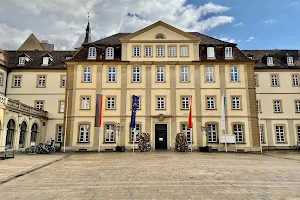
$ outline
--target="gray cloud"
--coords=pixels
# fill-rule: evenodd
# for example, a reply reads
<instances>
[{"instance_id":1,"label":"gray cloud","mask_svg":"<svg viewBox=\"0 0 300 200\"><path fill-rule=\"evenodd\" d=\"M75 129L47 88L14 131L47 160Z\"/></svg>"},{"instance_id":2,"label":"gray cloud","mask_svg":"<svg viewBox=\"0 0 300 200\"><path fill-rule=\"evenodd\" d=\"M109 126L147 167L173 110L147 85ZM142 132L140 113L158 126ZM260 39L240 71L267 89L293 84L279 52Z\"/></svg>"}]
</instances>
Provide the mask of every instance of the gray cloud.
<instances>
[{"instance_id":1,"label":"gray cloud","mask_svg":"<svg viewBox=\"0 0 300 200\"><path fill-rule=\"evenodd\" d=\"M184 0L155 0L151 1L145 0L88 0L84 1L80 0L53 0L49 1L43 0L30 0L30 2L22 0L0 0L1 7L0 8L0 48L7 49L15 49L19 47L30 34L32 32L40 39L46 39L55 44L56 49L71 49L78 46L82 43L85 32L87 20L87 12L91 13L90 19L92 31L92 40L96 40L118 32L131 32L136 31L159 20L162 20L176 27L186 31L195 31L204 32L221 25L234 22L234 17L221 14L231 9L228 7L214 4L210 2L200 6L189 4ZM213 14L213 17L205 17L209 14Z\"/></svg>"}]
</instances>

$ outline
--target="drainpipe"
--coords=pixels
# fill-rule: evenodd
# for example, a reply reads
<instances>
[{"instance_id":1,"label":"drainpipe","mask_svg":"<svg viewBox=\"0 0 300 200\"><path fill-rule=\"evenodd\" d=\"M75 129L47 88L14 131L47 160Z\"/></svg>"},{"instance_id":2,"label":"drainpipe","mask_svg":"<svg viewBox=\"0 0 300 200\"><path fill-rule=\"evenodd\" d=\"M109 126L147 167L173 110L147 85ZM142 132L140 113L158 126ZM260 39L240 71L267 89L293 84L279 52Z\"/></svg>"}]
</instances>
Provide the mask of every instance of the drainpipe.
<instances>
[{"instance_id":1,"label":"drainpipe","mask_svg":"<svg viewBox=\"0 0 300 200\"><path fill-rule=\"evenodd\" d=\"M4 96L6 97L7 89L8 75L9 71L5 72L8 73L6 75L5 88Z\"/></svg>"}]
</instances>

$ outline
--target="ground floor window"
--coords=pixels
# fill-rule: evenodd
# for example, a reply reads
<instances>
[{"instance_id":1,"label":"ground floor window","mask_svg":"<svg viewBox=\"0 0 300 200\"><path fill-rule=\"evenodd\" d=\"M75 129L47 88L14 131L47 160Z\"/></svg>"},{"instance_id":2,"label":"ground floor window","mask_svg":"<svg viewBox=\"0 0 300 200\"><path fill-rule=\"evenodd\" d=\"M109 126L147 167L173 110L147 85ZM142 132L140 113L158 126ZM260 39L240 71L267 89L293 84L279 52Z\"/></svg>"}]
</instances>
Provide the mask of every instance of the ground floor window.
<instances>
[{"instance_id":1,"label":"ground floor window","mask_svg":"<svg viewBox=\"0 0 300 200\"><path fill-rule=\"evenodd\" d=\"M212 142L210 143L216 142L218 141L217 136L217 125L215 124L207 124L207 134L208 142Z\"/></svg>"},{"instance_id":2,"label":"ground floor window","mask_svg":"<svg viewBox=\"0 0 300 200\"><path fill-rule=\"evenodd\" d=\"M300 144L300 126L297 126L297 129L298 141Z\"/></svg>"},{"instance_id":3,"label":"ground floor window","mask_svg":"<svg viewBox=\"0 0 300 200\"><path fill-rule=\"evenodd\" d=\"M114 143L115 141L115 125L113 124L106 124L104 128L105 128L105 138L104 138L106 143Z\"/></svg>"},{"instance_id":4,"label":"ground floor window","mask_svg":"<svg viewBox=\"0 0 300 200\"><path fill-rule=\"evenodd\" d=\"M12 119L10 119L7 125L7 129L6 142L5 146L8 148L13 148L14 135L15 127L15 121Z\"/></svg>"},{"instance_id":5,"label":"ground floor window","mask_svg":"<svg viewBox=\"0 0 300 200\"><path fill-rule=\"evenodd\" d=\"M259 132L260 130L259 134L260 132L260 137L261 143L264 143L264 132L263 125L260 125L259 129L260 127Z\"/></svg>"},{"instance_id":6,"label":"ground floor window","mask_svg":"<svg viewBox=\"0 0 300 200\"><path fill-rule=\"evenodd\" d=\"M25 146L25 138L26 134L27 126L26 122L22 122L20 129L19 145L19 148L24 148Z\"/></svg>"},{"instance_id":7,"label":"ground floor window","mask_svg":"<svg viewBox=\"0 0 300 200\"><path fill-rule=\"evenodd\" d=\"M136 136L135 140L136 138L135 142L138 142L139 140L140 133L141 129L141 125L140 124L136 124ZM134 140L134 129L131 128L131 142L135 141Z\"/></svg>"},{"instance_id":8,"label":"ground floor window","mask_svg":"<svg viewBox=\"0 0 300 200\"><path fill-rule=\"evenodd\" d=\"M58 142L62 142L63 132L63 126L62 125L58 125L57 128L57 136L56 141Z\"/></svg>"},{"instance_id":9,"label":"ground floor window","mask_svg":"<svg viewBox=\"0 0 300 200\"><path fill-rule=\"evenodd\" d=\"M236 137L236 142L238 143L242 143L244 142L243 133L243 125L241 124L234 124L233 127L233 132Z\"/></svg>"},{"instance_id":10,"label":"ground floor window","mask_svg":"<svg viewBox=\"0 0 300 200\"><path fill-rule=\"evenodd\" d=\"M89 132L90 128L88 124L81 124L79 128L79 142L81 143L85 143L89 142Z\"/></svg>"},{"instance_id":11,"label":"ground floor window","mask_svg":"<svg viewBox=\"0 0 300 200\"><path fill-rule=\"evenodd\" d=\"M277 142L285 142L285 139L284 126L276 126L275 129Z\"/></svg>"},{"instance_id":12,"label":"ground floor window","mask_svg":"<svg viewBox=\"0 0 300 200\"><path fill-rule=\"evenodd\" d=\"M189 126L186 124L181 124L181 132L185 133L187 137L187 142L190 143L191 143L191 136L192 132L191 134L191 129L187 127Z\"/></svg>"},{"instance_id":13,"label":"ground floor window","mask_svg":"<svg viewBox=\"0 0 300 200\"><path fill-rule=\"evenodd\" d=\"M38 127L36 123L35 122L32 126L31 131L31 136L30 141L32 142L36 142L37 137L37 133Z\"/></svg>"}]
</instances>

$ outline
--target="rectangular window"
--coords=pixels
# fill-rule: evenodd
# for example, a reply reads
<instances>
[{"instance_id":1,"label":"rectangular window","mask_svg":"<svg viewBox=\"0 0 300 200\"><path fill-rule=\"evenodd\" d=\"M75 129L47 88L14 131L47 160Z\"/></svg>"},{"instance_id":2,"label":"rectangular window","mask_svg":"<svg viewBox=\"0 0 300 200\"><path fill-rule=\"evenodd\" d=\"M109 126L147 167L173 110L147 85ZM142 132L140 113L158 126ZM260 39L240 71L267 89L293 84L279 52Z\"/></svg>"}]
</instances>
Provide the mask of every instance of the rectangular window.
<instances>
[{"instance_id":1,"label":"rectangular window","mask_svg":"<svg viewBox=\"0 0 300 200\"><path fill-rule=\"evenodd\" d=\"M214 81L213 74L213 67L211 66L206 66L205 69L206 78L206 82L213 82Z\"/></svg>"},{"instance_id":2,"label":"rectangular window","mask_svg":"<svg viewBox=\"0 0 300 200\"><path fill-rule=\"evenodd\" d=\"M181 109L184 110L188 110L189 108L189 97L181 97Z\"/></svg>"},{"instance_id":3,"label":"rectangular window","mask_svg":"<svg viewBox=\"0 0 300 200\"><path fill-rule=\"evenodd\" d=\"M240 97L232 97L232 109L241 109L240 105L241 101L240 103Z\"/></svg>"},{"instance_id":4,"label":"rectangular window","mask_svg":"<svg viewBox=\"0 0 300 200\"><path fill-rule=\"evenodd\" d=\"M236 137L236 142L238 143L242 143L244 142L243 133L243 125L241 124L234 124L233 127L233 132Z\"/></svg>"},{"instance_id":5,"label":"rectangular window","mask_svg":"<svg viewBox=\"0 0 300 200\"><path fill-rule=\"evenodd\" d=\"M86 124L81 124L79 128L79 143L88 143L89 141L89 133L90 125Z\"/></svg>"},{"instance_id":6,"label":"rectangular window","mask_svg":"<svg viewBox=\"0 0 300 200\"><path fill-rule=\"evenodd\" d=\"M285 137L284 126L275 126L276 136L277 142L285 142Z\"/></svg>"},{"instance_id":7,"label":"rectangular window","mask_svg":"<svg viewBox=\"0 0 300 200\"><path fill-rule=\"evenodd\" d=\"M3 73L0 73L0 86L3 86Z\"/></svg>"},{"instance_id":8,"label":"rectangular window","mask_svg":"<svg viewBox=\"0 0 300 200\"><path fill-rule=\"evenodd\" d=\"M259 131L260 135L261 144L262 143L264 143L264 133L263 129L264 131L263 126L262 124L259 126L260 130L259 128L260 133Z\"/></svg>"},{"instance_id":9,"label":"rectangular window","mask_svg":"<svg viewBox=\"0 0 300 200\"><path fill-rule=\"evenodd\" d=\"M113 60L114 58L114 48L112 47L107 47L106 50L106 59L109 60Z\"/></svg>"},{"instance_id":10,"label":"rectangular window","mask_svg":"<svg viewBox=\"0 0 300 200\"><path fill-rule=\"evenodd\" d=\"M267 65L269 66L273 66L274 65L273 61L273 57L267 57Z\"/></svg>"},{"instance_id":11,"label":"rectangular window","mask_svg":"<svg viewBox=\"0 0 300 200\"><path fill-rule=\"evenodd\" d=\"M298 141L300 144L300 126L297 126L297 129Z\"/></svg>"},{"instance_id":12,"label":"rectangular window","mask_svg":"<svg viewBox=\"0 0 300 200\"><path fill-rule=\"evenodd\" d=\"M225 58L232 58L232 47L225 47Z\"/></svg>"},{"instance_id":13,"label":"rectangular window","mask_svg":"<svg viewBox=\"0 0 300 200\"><path fill-rule=\"evenodd\" d=\"M89 47L88 58L96 58L96 48L94 47Z\"/></svg>"},{"instance_id":14,"label":"rectangular window","mask_svg":"<svg viewBox=\"0 0 300 200\"><path fill-rule=\"evenodd\" d=\"M156 69L156 82L164 82L164 67L162 66L157 66Z\"/></svg>"},{"instance_id":15,"label":"rectangular window","mask_svg":"<svg viewBox=\"0 0 300 200\"><path fill-rule=\"evenodd\" d=\"M131 128L131 132L130 130L131 134L131 142L133 142L134 141L135 142L139 142L139 138L141 129L141 125L140 124L136 124L135 133L135 141L134 140L134 129Z\"/></svg>"},{"instance_id":16,"label":"rectangular window","mask_svg":"<svg viewBox=\"0 0 300 200\"><path fill-rule=\"evenodd\" d=\"M207 47L207 58L210 59L215 59L215 52L214 47Z\"/></svg>"},{"instance_id":17,"label":"rectangular window","mask_svg":"<svg viewBox=\"0 0 300 200\"><path fill-rule=\"evenodd\" d=\"M230 68L230 78L231 82L238 82L238 67L234 66L233 66L231 67Z\"/></svg>"},{"instance_id":18,"label":"rectangular window","mask_svg":"<svg viewBox=\"0 0 300 200\"><path fill-rule=\"evenodd\" d=\"M105 127L105 142L108 143L113 143L115 140L115 133L114 135L115 131L115 125L113 124L106 124Z\"/></svg>"},{"instance_id":19,"label":"rectangular window","mask_svg":"<svg viewBox=\"0 0 300 200\"><path fill-rule=\"evenodd\" d=\"M44 75L40 75L39 74L38 79L37 87L46 87L46 76Z\"/></svg>"},{"instance_id":20,"label":"rectangular window","mask_svg":"<svg viewBox=\"0 0 300 200\"><path fill-rule=\"evenodd\" d=\"M293 86L299 86L299 76L297 74L293 74L292 76Z\"/></svg>"},{"instance_id":21,"label":"rectangular window","mask_svg":"<svg viewBox=\"0 0 300 200\"><path fill-rule=\"evenodd\" d=\"M66 82L67 76L66 75L62 75L61 78L61 82L60 86L63 88L67 87L66 86Z\"/></svg>"},{"instance_id":22,"label":"rectangular window","mask_svg":"<svg viewBox=\"0 0 300 200\"><path fill-rule=\"evenodd\" d=\"M214 143L218 142L217 135L217 125L215 124L208 124L206 125L207 127L207 132L208 130L207 134L208 142Z\"/></svg>"},{"instance_id":23,"label":"rectangular window","mask_svg":"<svg viewBox=\"0 0 300 200\"><path fill-rule=\"evenodd\" d=\"M63 113L64 111L64 109L65 101L59 101L59 113Z\"/></svg>"},{"instance_id":24,"label":"rectangular window","mask_svg":"<svg viewBox=\"0 0 300 200\"><path fill-rule=\"evenodd\" d=\"M257 100L256 104L257 102L256 106L257 104L257 112L260 113L258 112L262 113L261 109L261 105L260 100Z\"/></svg>"},{"instance_id":25,"label":"rectangular window","mask_svg":"<svg viewBox=\"0 0 300 200\"><path fill-rule=\"evenodd\" d=\"M57 126L57 135L56 142L62 142L63 134L63 127L64 126L61 125Z\"/></svg>"},{"instance_id":26,"label":"rectangular window","mask_svg":"<svg viewBox=\"0 0 300 200\"><path fill-rule=\"evenodd\" d=\"M188 78L189 80L188 67L186 66L181 66L181 82L188 82L189 81Z\"/></svg>"},{"instance_id":27,"label":"rectangular window","mask_svg":"<svg viewBox=\"0 0 300 200\"><path fill-rule=\"evenodd\" d=\"M35 108L39 110L43 110L44 106L44 101L35 101Z\"/></svg>"},{"instance_id":28,"label":"rectangular window","mask_svg":"<svg viewBox=\"0 0 300 200\"><path fill-rule=\"evenodd\" d=\"M186 46L181 46L180 48L181 56L183 57L187 57L188 55L188 47Z\"/></svg>"},{"instance_id":29,"label":"rectangular window","mask_svg":"<svg viewBox=\"0 0 300 200\"><path fill-rule=\"evenodd\" d=\"M192 133L190 127L189 129L187 124L181 124L181 132L185 133L187 138L187 142L190 144L192 142L191 139L191 135Z\"/></svg>"},{"instance_id":30,"label":"rectangular window","mask_svg":"<svg viewBox=\"0 0 300 200\"><path fill-rule=\"evenodd\" d=\"M278 82L278 76L274 74L272 75L271 76L271 86L278 86L279 85Z\"/></svg>"},{"instance_id":31,"label":"rectangular window","mask_svg":"<svg viewBox=\"0 0 300 200\"><path fill-rule=\"evenodd\" d=\"M293 65L294 64L293 59L293 57L287 57L287 64L289 65Z\"/></svg>"},{"instance_id":32,"label":"rectangular window","mask_svg":"<svg viewBox=\"0 0 300 200\"><path fill-rule=\"evenodd\" d=\"M90 97L81 97L81 109L85 110L90 109Z\"/></svg>"},{"instance_id":33,"label":"rectangular window","mask_svg":"<svg viewBox=\"0 0 300 200\"><path fill-rule=\"evenodd\" d=\"M152 47L150 46L145 46L145 57L151 57L152 55Z\"/></svg>"},{"instance_id":34,"label":"rectangular window","mask_svg":"<svg viewBox=\"0 0 300 200\"><path fill-rule=\"evenodd\" d=\"M168 47L169 51L169 57L176 57L176 46L170 46Z\"/></svg>"},{"instance_id":35,"label":"rectangular window","mask_svg":"<svg viewBox=\"0 0 300 200\"><path fill-rule=\"evenodd\" d=\"M274 108L274 112L282 112L281 105L281 101L277 100L274 100L273 103Z\"/></svg>"},{"instance_id":36,"label":"rectangular window","mask_svg":"<svg viewBox=\"0 0 300 200\"><path fill-rule=\"evenodd\" d=\"M106 109L115 109L115 97L107 97Z\"/></svg>"},{"instance_id":37,"label":"rectangular window","mask_svg":"<svg viewBox=\"0 0 300 200\"><path fill-rule=\"evenodd\" d=\"M206 97L206 103L207 101L206 105L207 109L215 109L215 98L211 96L207 96L209 97Z\"/></svg>"},{"instance_id":38,"label":"rectangular window","mask_svg":"<svg viewBox=\"0 0 300 200\"><path fill-rule=\"evenodd\" d=\"M163 97L157 97L157 108L158 110L165 109L165 98Z\"/></svg>"},{"instance_id":39,"label":"rectangular window","mask_svg":"<svg viewBox=\"0 0 300 200\"><path fill-rule=\"evenodd\" d=\"M136 57L140 57L140 47L136 46L134 46L133 49L133 56Z\"/></svg>"},{"instance_id":40,"label":"rectangular window","mask_svg":"<svg viewBox=\"0 0 300 200\"><path fill-rule=\"evenodd\" d=\"M116 82L116 67L108 67L108 82Z\"/></svg>"},{"instance_id":41,"label":"rectangular window","mask_svg":"<svg viewBox=\"0 0 300 200\"><path fill-rule=\"evenodd\" d=\"M19 64L21 65L25 65L25 57L19 57Z\"/></svg>"},{"instance_id":42,"label":"rectangular window","mask_svg":"<svg viewBox=\"0 0 300 200\"><path fill-rule=\"evenodd\" d=\"M162 46L157 46L157 57L163 57L164 55L164 47Z\"/></svg>"},{"instance_id":43,"label":"rectangular window","mask_svg":"<svg viewBox=\"0 0 300 200\"><path fill-rule=\"evenodd\" d=\"M13 76L13 87L21 87L21 76Z\"/></svg>"},{"instance_id":44,"label":"rectangular window","mask_svg":"<svg viewBox=\"0 0 300 200\"><path fill-rule=\"evenodd\" d=\"M295 110L296 112L300 112L300 100L296 100L295 103Z\"/></svg>"},{"instance_id":45,"label":"rectangular window","mask_svg":"<svg viewBox=\"0 0 300 200\"><path fill-rule=\"evenodd\" d=\"M258 81L258 75L256 74L254 74L254 84L257 88L259 86Z\"/></svg>"},{"instance_id":46,"label":"rectangular window","mask_svg":"<svg viewBox=\"0 0 300 200\"><path fill-rule=\"evenodd\" d=\"M91 82L91 67L87 66L88 67L84 67L83 70L83 82Z\"/></svg>"},{"instance_id":47,"label":"rectangular window","mask_svg":"<svg viewBox=\"0 0 300 200\"><path fill-rule=\"evenodd\" d=\"M133 67L132 70L132 82L140 82L140 67Z\"/></svg>"}]
</instances>

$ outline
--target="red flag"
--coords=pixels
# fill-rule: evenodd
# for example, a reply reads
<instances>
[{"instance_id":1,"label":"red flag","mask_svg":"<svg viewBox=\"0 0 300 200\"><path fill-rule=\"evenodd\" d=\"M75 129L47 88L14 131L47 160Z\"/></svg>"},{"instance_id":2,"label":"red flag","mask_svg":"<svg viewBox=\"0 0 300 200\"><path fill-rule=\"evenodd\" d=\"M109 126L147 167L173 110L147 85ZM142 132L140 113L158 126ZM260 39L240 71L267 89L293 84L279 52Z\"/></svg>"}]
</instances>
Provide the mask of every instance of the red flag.
<instances>
[{"instance_id":1,"label":"red flag","mask_svg":"<svg viewBox=\"0 0 300 200\"><path fill-rule=\"evenodd\" d=\"M189 112L188 117L188 128L192 128L192 96L190 96Z\"/></svg>"},{"instance_id":2,"label":"red flag","mask_svg":"<svg viewBox=\"0 0 300 200\"><path fill-rule=\"evenodd\" d=\"M96 101L95 122L95 127L100 127L102 123L103 112L104 106L104 98L102 94L97 94Z\"/></svg>"}]
</instances>

